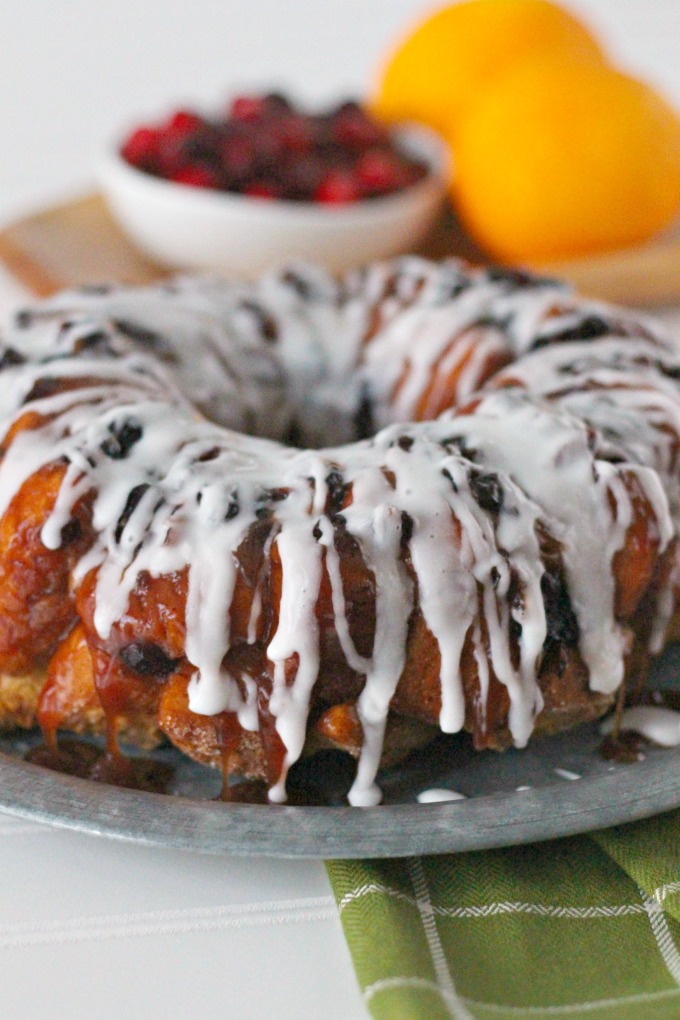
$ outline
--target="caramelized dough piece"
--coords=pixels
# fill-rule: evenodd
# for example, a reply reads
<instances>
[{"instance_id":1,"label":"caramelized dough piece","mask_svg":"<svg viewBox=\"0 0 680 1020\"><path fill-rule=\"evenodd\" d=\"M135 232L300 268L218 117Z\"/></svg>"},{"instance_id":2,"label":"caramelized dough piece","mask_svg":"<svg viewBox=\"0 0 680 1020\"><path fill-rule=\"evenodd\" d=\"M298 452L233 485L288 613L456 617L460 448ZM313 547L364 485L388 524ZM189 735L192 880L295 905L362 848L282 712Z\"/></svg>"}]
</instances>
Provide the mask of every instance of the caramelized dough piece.
<instances>
[{"instance_id":1,"label":"caramelized dough piece","mask_svg":"<svg viewBox=\"0 0 680 1020\"><path fill-rule=\"evenodd\" d=\"M89 508L85 499L75 509L73 517L62 533L62 545L56 550L47 549L41 539L41 530L53 509L65 471L63 465L51 464L32 475L23 485L0 520L0 669L9 673L25 673L47 658L63 634L69 630L75 620L75 609L70 593L70 576L73 568L90 544Z\"/></svg>"},{"instance_id":2,"label":"caramelized dough piece","mask_svg":"<svg viewBox=\"0 0 680 1020\"><path fill-rule=\"evenodd\" d=\"M102 685L96 683L93 657L82 625L76 625L60 645L51 659L46 680L40 696L37 714L38 720L48 741L53 744L58 729L82 734L107 735L110 750L116 752L118 738L146 750L157 746L161 738L156 720L159 691L157 685L145 683L117 661L99 664L100 676L106 676L110 683L109 696L116 680L125 692L123 701L107 712L102 694Z\"/></svg>"},{"instance_id":3,"label":"caramelized dough piece","mask_svg":"<svg viewBox=\"0 0 680 1020\"><path fill-rule=\"evenodd\" d=\"M344 751L358 759L363 742L362 728L355 704L338 704L325 711L311 726L305 752L312 755L317 748L331 748ZM405 757L432 741L438 732L438 727L391 712L388 717L381 761L381 767L388 767L399 762Z\"/></svg>"},{"instance_id":4,"label":"caramelized dough piece","mask_svg":"<svg viewBox=\"0 0 680 1020\"><path fill-rule=\"evenodd\" d=\"M270 781L270 770L260 732L228 727L232 740L224 741L223 725L226 713L219 716L202 716L190 710L187 692L188 676L177 673L165 684L159 708L159 723L163 732L178 749L200 763L222 769L225 775ZM359 757L362 742L361 727L354 704L335 705L321 715L310 728L303 756L311 755L321 748L341 749L354 757ZM438 731L434 728L414 720L391 714L388 722L381 765L386 767L399 761L412 752L430 742Z\"/></svg>"},{"instance_id":5,"label":"caramelized dough piece","mask_svg":"<svg viewBox=\"0 0 680 1020\"><path fill-rule=\"evenodd\" d=\"M220 717L201 715L190 710L187 689L191 670L184 673L176 673L165 683L160 700L158 714L159 725L162 731L178 749L200 763L220 769L227 765L224 760L225 754L229 756L228 768L224 771L252 779L268 778L268 770L260 733L239 728L238 737L226 747L222 738Z\"/></svg>"},{"instance_id":6,"label":"caramelized dough piece","mask_svg":"<svg viewBox=\"0 0 680 1020\"><path fill-rule=\"evenodd\" d=\"M11 730L15 728L30 729L35 725L36 721L38 703L45 680L45 673L38 670L25 674L10 674L0 673L0 731Z\"/></svg>"}]
</instances>

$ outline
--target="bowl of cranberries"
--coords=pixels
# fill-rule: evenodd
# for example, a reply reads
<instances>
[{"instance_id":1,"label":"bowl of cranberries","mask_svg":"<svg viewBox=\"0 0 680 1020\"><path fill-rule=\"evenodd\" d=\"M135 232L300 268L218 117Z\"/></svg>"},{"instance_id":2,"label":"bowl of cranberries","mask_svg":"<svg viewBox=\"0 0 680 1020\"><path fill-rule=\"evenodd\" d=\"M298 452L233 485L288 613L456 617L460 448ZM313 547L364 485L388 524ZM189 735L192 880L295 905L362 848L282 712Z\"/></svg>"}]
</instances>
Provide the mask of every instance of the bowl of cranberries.
<instances>
[{"instance_id":1,"label":"bowl of cranberries","mask_svg":"<svg viewBox=\"0 0 680 1020\"><path fill-rule=\"evenodd\" d=\"M108 205L122 228L145 253L166 267L215 270L246 277L294 259L316 261L336 272L413 249L428 231L441 209L448 171L447 151L440 138L423 128L407 125L389 130L353 102L345 102L322 112L306 112L279 94L236 96L222 116L207 116L182 108L160 122L136 127L100 162L99 177Z\"/></svg>"}]
</instances>

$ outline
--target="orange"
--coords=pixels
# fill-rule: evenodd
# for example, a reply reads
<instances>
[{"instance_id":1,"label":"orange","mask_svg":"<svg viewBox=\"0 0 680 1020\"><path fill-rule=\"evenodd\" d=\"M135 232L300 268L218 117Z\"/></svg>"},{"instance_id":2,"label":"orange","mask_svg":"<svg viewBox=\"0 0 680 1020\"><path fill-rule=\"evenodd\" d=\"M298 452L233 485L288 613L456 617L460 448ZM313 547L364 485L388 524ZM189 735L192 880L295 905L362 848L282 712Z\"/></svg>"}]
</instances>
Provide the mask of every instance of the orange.
<instances>
[{"instance_id":1,"label":"orange","mask_svg":"<svg viewBox=\"0 0 680 1020\"><path fill-rule=\"evenodd\" d=\"M462 219L472 235L492 254L504 260L545 260L579 255L635 244L667 225L680 210L680 121L675 111L647 85L610 68L567 61L533 60L514 67L480 94L456 129L453 195Z\"/></svg>"},{"instance_id":2,"label":"orange","mask_svg":"<svg viewBox=\"0 0 680 1020\"><path fill-rule=\"evenodd\" d=\"M582 24L564 9L546 0L467 0L436 11L409 31L382 67L371 104L374 113L386 121L413 120L427 124L437 130L454 125L464 109L482 88L511 65L535 53L570 54L585 62L600 62L604 59L599 44Z\"/></svg>"}]
</instances>

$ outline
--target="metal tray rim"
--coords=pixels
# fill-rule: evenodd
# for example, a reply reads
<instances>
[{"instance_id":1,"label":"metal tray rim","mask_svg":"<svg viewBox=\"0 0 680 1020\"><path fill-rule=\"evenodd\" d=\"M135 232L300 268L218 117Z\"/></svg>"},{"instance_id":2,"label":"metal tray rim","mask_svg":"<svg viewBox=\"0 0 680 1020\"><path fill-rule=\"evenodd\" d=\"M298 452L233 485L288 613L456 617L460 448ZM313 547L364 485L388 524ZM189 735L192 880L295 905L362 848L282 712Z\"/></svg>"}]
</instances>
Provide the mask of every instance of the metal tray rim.
<instances>
[{"instance_id":1,"label":"metal tray rim","mask_svg":"<svg viewBox=\"0 0 680 1020\"><path fill-rule=\"evenodd\" d=\"M226 803L124 789L54 772L0 752L0 809L29 820L98 835L162 847L185 849L200 853L298 858L349 858L394 857L487 849L568 836L645 818L680 806L680 750L652 752L646 760L600 775L513 793L496 792L459 801L433 804L392 804L371 808L270 806Z\"/></svg>"}]
</instances>

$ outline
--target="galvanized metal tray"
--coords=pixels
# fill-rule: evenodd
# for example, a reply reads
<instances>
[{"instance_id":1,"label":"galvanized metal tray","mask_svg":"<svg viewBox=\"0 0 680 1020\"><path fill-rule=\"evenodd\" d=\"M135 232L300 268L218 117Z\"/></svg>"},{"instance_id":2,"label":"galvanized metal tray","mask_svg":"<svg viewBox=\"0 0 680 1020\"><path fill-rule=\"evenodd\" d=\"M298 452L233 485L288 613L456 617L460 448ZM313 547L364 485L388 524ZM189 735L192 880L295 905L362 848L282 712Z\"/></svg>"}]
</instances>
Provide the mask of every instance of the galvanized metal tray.
<instances>
[{"instance_id":1,"label":"galvanized metal tray","mask_svg":"<svg viewBox=\"0 0 680 1020\"><path fill-rule=\"evenodd\" d=\"M175 776L170 794L155 794L105 785L56 772L25 761L23 756L36 737L7 737L0 741L0 808L15 815L71 829L143 843L218 854L321 858L393 857L492 848L565 836L642 818L680 806L680 750L650 750L644 760L628 765L609 763L597 752L601 739L598 727L591 724L555 737L534 740L528 749L501 754L474 752L465 737L442 738L415 758L381 776L385 802L377 808L268 806L219 802L219 777L210 770L196 766L168 748L157 752L159 759L175 764ZM675 646L663 657L657 683L672 687L680 673L680 646ZM416 801L419 791L433 787L451 788L465 795L465 800L424 805ZM339 800L346 777L338 759L329 757L323 765L332 800L335 783Z\"/></svg>"}]
</instances>

